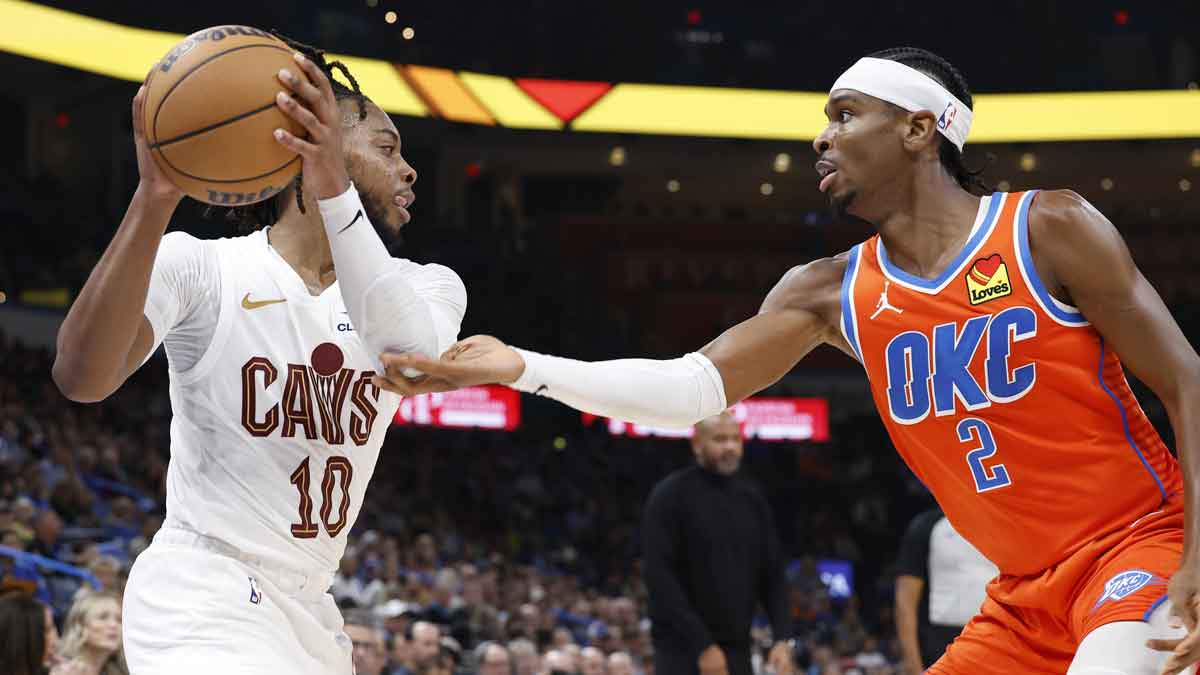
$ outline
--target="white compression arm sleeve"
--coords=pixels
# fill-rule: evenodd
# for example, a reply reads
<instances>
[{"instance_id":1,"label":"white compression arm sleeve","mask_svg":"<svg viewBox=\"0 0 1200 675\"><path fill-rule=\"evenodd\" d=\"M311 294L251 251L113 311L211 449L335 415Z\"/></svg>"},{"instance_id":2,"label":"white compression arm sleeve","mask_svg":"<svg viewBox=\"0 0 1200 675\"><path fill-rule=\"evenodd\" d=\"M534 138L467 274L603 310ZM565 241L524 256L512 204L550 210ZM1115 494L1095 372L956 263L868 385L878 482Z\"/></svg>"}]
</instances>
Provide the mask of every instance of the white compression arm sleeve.
<instances>
[{"instance_id":1,"label":"white compression arm sleeve","mask_svg":"<svg viewBox=\"0 0 1200 675\"><path fill-rule=\"evenodd\" d=\"M392 257L367 217L356 189L352 184L345 193L318 203L329 241L340 288L348 312L361 339L372 350L375 357L384 351L413 352L436 358L439 354L438 337L430 308Z\"/></svg>"},{"instance_id":2,"label":"white compression arm sleeve","mask_svg":"<svg viewBox=\"0 0 1200 675\"><path fill-rule=\"evenodd\" d=\"M516 349L527 364L521 377L510 386L521 391L549 397L581 411L638 424L665 427L686 427L725 410L727 404L722 377L712 362L702 354L693 353L671 360L627 359L596 362L585 362Z\"/></svg>"}]
</instances>

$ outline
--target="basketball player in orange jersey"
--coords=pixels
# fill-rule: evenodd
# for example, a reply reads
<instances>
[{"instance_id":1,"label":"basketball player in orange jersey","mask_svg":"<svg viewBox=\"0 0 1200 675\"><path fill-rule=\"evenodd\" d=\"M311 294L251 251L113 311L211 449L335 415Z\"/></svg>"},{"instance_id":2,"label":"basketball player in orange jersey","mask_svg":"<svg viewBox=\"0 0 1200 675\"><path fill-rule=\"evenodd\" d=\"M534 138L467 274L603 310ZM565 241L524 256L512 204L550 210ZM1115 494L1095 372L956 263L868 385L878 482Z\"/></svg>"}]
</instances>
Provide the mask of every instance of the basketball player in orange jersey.
<instances>
[{"instance_id":1,"label":"basketball player in orange jersey","mask_svg":"<svg viewBox=\"0 0 1200 675\"><path fill-rule=\"evenodd\" d=\"M436 355L455 340L467 301L462 283L450 269L390 257L380 236L392 238L408 220L416 174L400 154L400 136L388 116L360 92L354 78L342 68L349 87L331 79L334 67L317 51L292 42L296 66L280 73L279 107L306 127L306 139L277 133L278 141L303 156L303 176L274 199L231 214L261 228L246 236L201 242L183 233L162 234L182 195L157 166L142 130L144 87L132 104L140 183L120 226L61 327L53 376L64 395L81 402L104 400L164 342L167 353L173 413L165 521L150 546L133 564L124 598L124 647L131 674L352 674L351 643L342 630L342 619L329 590L400 397L372 386L378 354L392 343ZM386 318L371 309L385 297L390 305Z\"/></svg>"},{"instance_id":2,"label":"basketball player in orange jersey","mask_svg":"<svg viewBox=\"0 0 1200 675\"><path fill-rule=\"evenodd\" d=\"M935 496L956 529L1000 568L980 611L930 672L937 675L1014 674L1142 674L1179 672L1200 658L1197 618L1200 547L1196 529L1200 438L1200 359L1134 263L1114 226L1080 196L1068 191L977 194L978 178L964 168L960 154L972 121L972 100L964 79L948 62L924 50L904 48L877 53L854 64L833 84L825 111L830 123L814 142L821 189L837 210L871 222L879 234L846 252L792 269L768 295L759 312L698 351L675 360L625 360L585 363L511 348L482 335L459 342L437 361L418 355L386 355L388 388L402 393L497 381L589 412L647 424L680 426L704 418L774 383L819 343L832 344L864 365L879 412L901 456ZM1182 470L1148 422L1124 378L1122 361L1163 400L1177 434ZM418 368L429 377L406 381L399 368Z\"/></svg>"}]
</instances>

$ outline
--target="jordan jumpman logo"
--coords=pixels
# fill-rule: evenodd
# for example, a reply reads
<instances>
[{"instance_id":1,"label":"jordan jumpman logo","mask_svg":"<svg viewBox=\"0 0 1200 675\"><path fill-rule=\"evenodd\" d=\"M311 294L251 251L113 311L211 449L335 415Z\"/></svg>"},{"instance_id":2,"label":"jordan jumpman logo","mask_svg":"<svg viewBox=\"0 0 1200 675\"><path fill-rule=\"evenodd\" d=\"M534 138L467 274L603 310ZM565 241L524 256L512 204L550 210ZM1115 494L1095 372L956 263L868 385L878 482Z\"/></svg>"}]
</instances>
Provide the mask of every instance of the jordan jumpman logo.
<instances>
[{"instance_id":1,"label":"jordan jumpman logo","mask_svg":"<svg viewBox=\"0 0 1200 675\"><path fill-rule=\"evenodd\" d=\"M903 310L892 305L890 303L888 299L888 288L890 285L890 281L885 281L885 286L876 305L875 311L869 318L873 320L886 309L890 309L899 314L903 314Z\"/></svg>"}]
</instances>

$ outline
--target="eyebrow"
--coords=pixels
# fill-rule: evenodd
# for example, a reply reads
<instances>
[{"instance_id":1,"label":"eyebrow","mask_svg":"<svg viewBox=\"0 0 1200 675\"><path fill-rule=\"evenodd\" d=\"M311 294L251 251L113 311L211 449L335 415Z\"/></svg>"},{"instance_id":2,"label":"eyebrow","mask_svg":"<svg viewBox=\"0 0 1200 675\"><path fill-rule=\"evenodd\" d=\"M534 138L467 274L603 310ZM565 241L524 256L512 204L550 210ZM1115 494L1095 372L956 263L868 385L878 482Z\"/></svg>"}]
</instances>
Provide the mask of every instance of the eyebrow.
<instances>
[{"instance_id":1,"label":"eyebrow","mask_svg":"<svg viewBox=\"0 0 1200 675\"><path fill-rule=\"evenodd\" d=\"M845 93L829 99L824 109L827 117L830 117L829 113L830 107L835 107L843 103L850 102L859 102L860 100L858 96L852 93Z\"/></svg>"},{"instance_id":2,"label":"eyebrow","mask_svg":"<svg viewBox=\"0 0 1200 675\"><path fill-rule=\"evenodd\" d=\"M374 130L373 129L374 133L379 133L384 134L388 136L393 140L398 143L399 141L399 137L397 133L389 129L380 128Z\"/></svg>"}]
</instances>

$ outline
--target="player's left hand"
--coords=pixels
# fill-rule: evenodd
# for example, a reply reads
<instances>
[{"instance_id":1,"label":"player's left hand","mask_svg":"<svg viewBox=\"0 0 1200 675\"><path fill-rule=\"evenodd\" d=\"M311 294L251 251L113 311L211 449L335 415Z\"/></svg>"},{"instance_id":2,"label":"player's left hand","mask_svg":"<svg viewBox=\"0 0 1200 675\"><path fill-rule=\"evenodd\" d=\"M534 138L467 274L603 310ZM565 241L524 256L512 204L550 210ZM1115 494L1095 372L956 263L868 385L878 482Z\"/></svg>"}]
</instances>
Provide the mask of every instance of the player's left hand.
<instances>
[{"instance_id":1,"label":"player's left hand","mask_svg":"<svg viewBox=\"0 0 1200 675\"><path fill-rule=\"evenodd\" d=\"M301 155L303 163L303 183L306 191L319 201L335 197L345 192L350 186L342 145L342 116L328 78L322 69L302 54L296 53L294 58L298 71L283 69L276 75L286 90L276 93L276 106L306 129L308 137L301 139L284 129L275 130L275 138L281 145Z\"/></svg>"},{"instance_id":2,"label":"player's left hand","mask_svg":"<svg viewBox=\"0 0 1200 675\"><path fill-rule=\"evenodd\" d=\"M1172 578L1168 587L1168 595L1172 605L1171 616L1171 627L1186 627L1188 634L1182 638L1174 639L1154 639L1147 641L1147 646L1155 650L1173 652L1161 671L1162 675L1175 675L1191 665L1200 662L1200 594L1200 565L1185 560L1181 565L1180 569Z\"/></svg>"},{"instance_id":3,"label":"player's left hand","mask_svg":"<svg viewBox=\"0 0 1200 675\"><path fill-rule=\"evenodd\" d=\"M484 335L476 335L457 342L436 360L420 354L383 353L380 358L386 369L385 375L373 377L373 383L385 390L407 396L424 393L440 392L484 384L510 384L520 377L525 367L524 361L518 353L496 338ZM426 375L410 379L403 374L405 370L416 370Z\"/></svg>"},{"instance_id":4,"label":"player's left hand","mask_svg":"<svg viewBox=\"0 0 1200 675\"><path fill-rule=\"evenodd\" d=\"M768 664L776 675L794 675L795 670L794 663L792 656L792 650L787 641L779 641L773 646L768 655Z\"/></svg>"}]
</instances>

